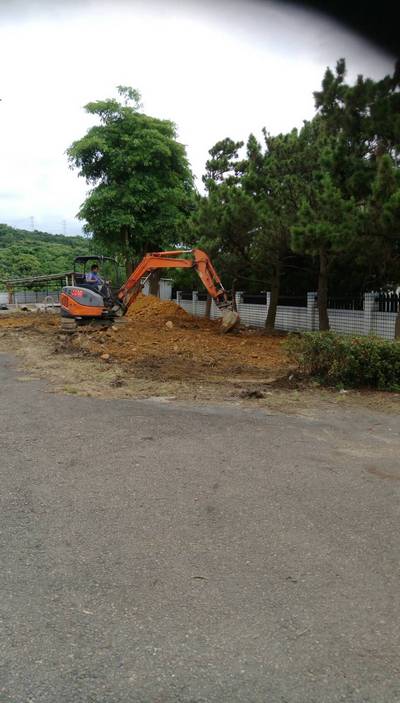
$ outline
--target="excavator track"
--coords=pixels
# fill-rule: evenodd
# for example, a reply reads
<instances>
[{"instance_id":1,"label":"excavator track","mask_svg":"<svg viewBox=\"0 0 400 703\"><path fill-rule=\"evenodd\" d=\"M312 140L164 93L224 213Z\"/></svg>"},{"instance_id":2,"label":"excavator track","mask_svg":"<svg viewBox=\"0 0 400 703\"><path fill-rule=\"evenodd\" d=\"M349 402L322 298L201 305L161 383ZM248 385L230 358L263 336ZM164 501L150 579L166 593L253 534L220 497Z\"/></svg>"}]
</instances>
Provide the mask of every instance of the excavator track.
<instances>
[{"instance_id":1,"label":"excavator track","mask_svg":"<svg viewBox=\"0 0 400 703\"><path fill-rule=\"evenodd\" d=\"M127 322L127 318L125 317L115 317L112 321L112 325L119 326L117 327L125 325Z\"/></svg>"},{"instance_id":2,"label":"excavator track","mask_svg":"<svg viewBox=\"0 0 400 703\"><path fill-rule=\"evenodd\" d=\"M61 329L63 332L70 333L74 333L77 329L78 325L76 320L72 318L62 317L61 318Z\"/></svg>"}]
</instances>

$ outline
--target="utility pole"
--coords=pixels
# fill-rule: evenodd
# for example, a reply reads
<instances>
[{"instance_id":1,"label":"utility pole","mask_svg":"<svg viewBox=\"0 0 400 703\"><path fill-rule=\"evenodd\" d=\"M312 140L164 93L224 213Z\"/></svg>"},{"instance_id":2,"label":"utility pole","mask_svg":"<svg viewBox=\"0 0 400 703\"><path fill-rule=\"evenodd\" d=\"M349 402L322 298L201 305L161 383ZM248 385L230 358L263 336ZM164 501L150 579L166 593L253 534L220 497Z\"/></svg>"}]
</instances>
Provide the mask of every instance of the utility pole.
<instances>
[{"instance_id":1,"label":"utility pole","mask_svg":"<svg viewBox=\"0 0 400 703\"><path fill-rule=\"evenodd\" d=\"M31 230L34 231L34 217L32 216L30 216L29 221L30 219Z\"/></svg>"},{"instance_id":2,"label":"utility pole","mask_svg":"<svg viewBox=\"0 0 400 703\"><path fill-rule=\"evenodd\" d=\"M64 218L62 221L63 234L65 237L66 233L66 221Z\"/></svg>"}]
</instances>

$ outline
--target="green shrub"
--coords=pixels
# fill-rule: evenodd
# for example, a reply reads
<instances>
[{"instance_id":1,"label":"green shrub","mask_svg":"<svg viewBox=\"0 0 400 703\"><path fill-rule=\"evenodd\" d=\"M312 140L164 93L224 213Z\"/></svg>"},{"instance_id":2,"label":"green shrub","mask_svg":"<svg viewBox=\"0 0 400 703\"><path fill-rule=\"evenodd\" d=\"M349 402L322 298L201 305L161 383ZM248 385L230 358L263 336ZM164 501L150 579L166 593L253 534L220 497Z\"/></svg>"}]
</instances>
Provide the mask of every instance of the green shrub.
<instances>
[{"instance_id":1,"label":"green shrub","mask_svg":"<svg viewBox=\"0 0 400 703\"><path fill-rule=\"evenodd\" d=\"M400 391L400 343L388 341L373 336L359 337L341 335L331 332L312 332L301 335L290 335L286 344L290 356L298 365L301 372L319 378L323 383L352 387L373 387L386 390Z\"/></svg>"}]
</instances>

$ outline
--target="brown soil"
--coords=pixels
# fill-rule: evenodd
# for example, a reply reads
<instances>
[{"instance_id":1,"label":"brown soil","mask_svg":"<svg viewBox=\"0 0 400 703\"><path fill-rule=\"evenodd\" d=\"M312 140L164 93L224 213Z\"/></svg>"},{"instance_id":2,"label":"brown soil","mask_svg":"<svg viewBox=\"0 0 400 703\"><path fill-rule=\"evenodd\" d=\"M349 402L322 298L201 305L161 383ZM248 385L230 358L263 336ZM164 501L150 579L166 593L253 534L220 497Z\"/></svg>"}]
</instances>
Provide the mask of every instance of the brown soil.
<instances>
[{"instance_id":1,"label":"brown soil","mask_svg":"<svg viewBox=\"0 0 400 703\"><path fill-rule=\"evenodd\" d=\"M268 337L260 331L241 330L225 335L220 333L220 323L191 316L171 301L162 301L152 296L141 296L132 307L124 323L114 329L100 332L85 328L73 338L72 344L96 355L109 354L111 359L122 362L143 376L167 380L237 378L267 380L286 374L288 367L288 360L282 346L282 338Z\"/></svg>"},{"instance_id":2,"label":"brown soil","mask_svg":"<svg viewBox=\"0 0 400 703\"><path fill-rule=\"evenodd\" d=\"M296 380L283 346L284 336L268 336L258 330L240 329L227 335L221 335L219 323L191 316L172 302L140 296L120 325L112 329L84 327L71 336L61 333L59 315L50 313L24 313L0 316L0 351L18 353L23 360L23 367L28 375L20 380L44 377L51 381L53 390L108 398L155 397L195 400L199 402L232 401L255 404L266 409L307 414L334 406L368 406L385 411L398 412L400 408L400 395L369 391L350 391L346 393L320 388L314 383L302 383Z\"/></svg>"}]
</instances>

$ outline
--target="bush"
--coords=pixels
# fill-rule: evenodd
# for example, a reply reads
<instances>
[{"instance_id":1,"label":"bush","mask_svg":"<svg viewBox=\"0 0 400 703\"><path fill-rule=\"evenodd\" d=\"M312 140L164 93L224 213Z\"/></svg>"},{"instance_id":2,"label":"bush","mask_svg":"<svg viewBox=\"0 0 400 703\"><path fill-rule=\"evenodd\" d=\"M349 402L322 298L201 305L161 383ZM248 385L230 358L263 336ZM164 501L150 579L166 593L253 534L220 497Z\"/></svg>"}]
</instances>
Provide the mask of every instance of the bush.
<instances>
[{"instance_id":1,"label":"bush","mask_svg":"<svg viewBox=\"0 0 400 703\"><path fill-rule=\"evenodd\" d=\"M286 343L289 354L296 362L302 372L315 377L327 384L355 387L367 386L385 390L400 391L400 343L388 341L373 336L363 337L357 337L337 334L332 332L313 332L300 335L290 335Z\"/></svg>"}]
</instances>

